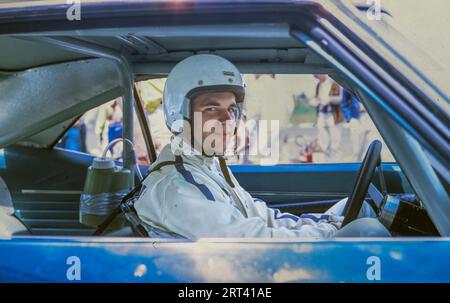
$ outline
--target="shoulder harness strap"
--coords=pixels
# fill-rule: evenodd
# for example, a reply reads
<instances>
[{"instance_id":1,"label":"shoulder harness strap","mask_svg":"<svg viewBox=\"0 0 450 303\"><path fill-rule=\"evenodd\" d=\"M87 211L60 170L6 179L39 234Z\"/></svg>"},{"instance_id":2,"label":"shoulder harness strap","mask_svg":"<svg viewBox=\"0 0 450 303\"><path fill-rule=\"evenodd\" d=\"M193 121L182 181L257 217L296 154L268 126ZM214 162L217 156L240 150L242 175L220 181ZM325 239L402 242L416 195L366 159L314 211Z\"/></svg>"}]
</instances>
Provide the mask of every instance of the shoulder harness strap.
<instances>
[{"instance_id":1,"label":"shoulder harness strap","mask_svg":"<svg viewBox=\"0 0 450 303\"><path fill-rule=\"evenodd\" d=\"M148 233L145 228L138 216L136 211L134 207L134 203L136 200L136 196L142 188L142 183L152 172L160 170L163 167L169 165L175 165L180 163L178 158L174 161L166 161L158 163L155 167L151 169L140 183L132 190L128 194L124 196L120 204L105 220L96 230L92 235L102 235L103 233L117 216L121 213L124 213L126 219L131 224L133 229L143 236L148 236Z\"/></svg>"}]
</instances>

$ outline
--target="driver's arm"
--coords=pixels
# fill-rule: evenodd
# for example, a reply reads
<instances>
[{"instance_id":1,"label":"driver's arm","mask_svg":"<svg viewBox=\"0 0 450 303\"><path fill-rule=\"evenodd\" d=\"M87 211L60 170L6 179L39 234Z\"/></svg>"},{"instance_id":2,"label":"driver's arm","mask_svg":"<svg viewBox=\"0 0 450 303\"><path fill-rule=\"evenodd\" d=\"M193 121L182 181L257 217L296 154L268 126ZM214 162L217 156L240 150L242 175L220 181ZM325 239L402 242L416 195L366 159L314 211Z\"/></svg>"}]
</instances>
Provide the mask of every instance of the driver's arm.
<instances>
[{"instance_id":1,"label":"driver's arm","mask_svg":"<svg viewBox=\"0 0 450 303\"><path fill-rule=\"evenodd\" d=\"M325 213L326 214L305 214L298 216L288 213L284 213L277 209L271 208L262 200L253 198L254 202L252 207L254 207L261 217L265 217L268 227L278 228L283 227L294 230L308 229L310 228L324 230L332 230L339 229L343 219L344 218L338 215ZM306 228L307 224L312 227Z\"/></svg>"},{"instance_id":2,"label":"driver's arm","mask_svg":"<svg viewBox=\"0 0 450 303\"><path fill-rule=\"evenodd\" d=\"M260 216L256 213L251 214L247 218L236 208L231 205L220 189L213 186L208 186L215 200L208 200L198 187L188 182L178 174L169 174L160 179L149 176L148 181L149 186L142 194L135 206L139 216L143 221L151 225L155 224L180 235L189 238L214 237L308 237L331 238L337 230L336 226L323 222L314 222L302 219L296 223L297 228L292 228L278 224L272 224L265 218ZM202 180L204 176L193 174L198 183L208 184L207 180ZM310 224L301 224L306 222Z\"/></svg>"}]
</instances>

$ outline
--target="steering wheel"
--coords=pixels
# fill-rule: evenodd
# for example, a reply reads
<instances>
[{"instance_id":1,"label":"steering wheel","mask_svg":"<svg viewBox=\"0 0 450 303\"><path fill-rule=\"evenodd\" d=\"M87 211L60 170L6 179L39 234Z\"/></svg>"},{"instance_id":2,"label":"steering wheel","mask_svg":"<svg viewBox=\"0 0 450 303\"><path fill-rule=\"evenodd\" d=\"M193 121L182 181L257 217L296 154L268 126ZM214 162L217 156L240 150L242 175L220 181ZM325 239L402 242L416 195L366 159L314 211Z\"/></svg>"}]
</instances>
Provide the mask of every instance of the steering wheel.
<instances>
[{"instance_id":1,"label":"steering wheel","mask_svg":"<svg viewBox=\"0 0 450 303\"><path fill-rule=\"evenodd\" d=\"M380 163L381 159L380 154L381 154L382 144L379 140L374 140L369 146L363 161L362 162L353 190L347 202L343 212L344 214L344 219L342 225L342 227L356 219L362 207L365 198L367 194L370 183L374 175L375 170Z\"/></svg>"}]
</instances>

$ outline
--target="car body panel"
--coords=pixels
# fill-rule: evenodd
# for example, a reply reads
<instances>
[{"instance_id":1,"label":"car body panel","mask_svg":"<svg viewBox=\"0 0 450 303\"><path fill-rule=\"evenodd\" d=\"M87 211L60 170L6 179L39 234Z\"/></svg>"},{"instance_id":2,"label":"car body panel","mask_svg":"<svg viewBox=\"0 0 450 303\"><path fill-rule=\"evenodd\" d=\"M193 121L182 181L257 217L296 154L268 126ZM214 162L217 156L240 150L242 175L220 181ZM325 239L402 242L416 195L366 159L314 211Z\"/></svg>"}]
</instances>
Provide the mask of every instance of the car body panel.
<instances>
[{"instance_id":1,"label":"car body panel","mask_svg":"<svg viewBox=\"0 0 450 303\"><path fill-rule=\"evenodd\" d=\"M257 239L200 240L196 242L162 241L155 239L105 238L101 239L85 238L15 238L7 241L0 241L0 281L5 282L191 282L381 282L448 282L450 278L448 252L450 248L450 241L446 239L415 239L369 240L353 239L329 241L300 241ZM80 280L71 280L74 267L79 265Z\"/></svg>"}]
</instances>

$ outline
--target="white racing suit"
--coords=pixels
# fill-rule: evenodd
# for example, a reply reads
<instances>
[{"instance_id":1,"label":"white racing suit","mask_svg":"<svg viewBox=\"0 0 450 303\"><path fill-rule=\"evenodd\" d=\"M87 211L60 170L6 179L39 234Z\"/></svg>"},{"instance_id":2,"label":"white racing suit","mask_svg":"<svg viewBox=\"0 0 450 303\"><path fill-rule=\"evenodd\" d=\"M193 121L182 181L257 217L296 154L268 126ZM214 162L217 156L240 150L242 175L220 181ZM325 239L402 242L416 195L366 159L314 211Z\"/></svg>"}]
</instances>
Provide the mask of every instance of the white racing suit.
<instances>
[{"instance_id":1,"label":"white racing suit","mask_svg":"<svg viewBox=\"0 0 450 303\"><path fill-rule=\"evenodd\" d=\"M169 143L162 150L157 160L150 168L151 169L161 162L178 160L183 162L173 165L166 165L153 172L144 180L140 195L135 204L135 208L140 219L149 227L162 233L192 239L210 237L218 238L223 237L261 237L270 238L303 237L326 238L333 237L338 230L343 220L342 211L345 205L346 199L342 200L336 204L324 214L306 214L299 217L270 208L261 200L253 199L249 193L241 187L222 159L204 156L198 154L174 156ZM374 212L370 207L364 206L359 216L374 216Z\"/></svg>"}]
</instances>

